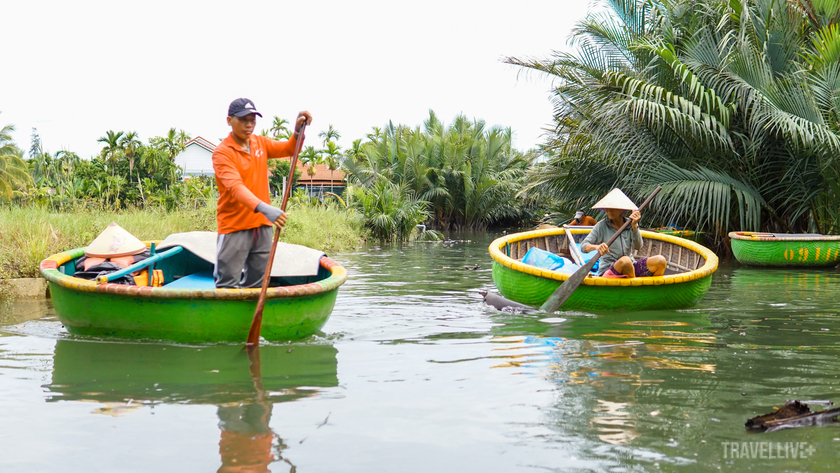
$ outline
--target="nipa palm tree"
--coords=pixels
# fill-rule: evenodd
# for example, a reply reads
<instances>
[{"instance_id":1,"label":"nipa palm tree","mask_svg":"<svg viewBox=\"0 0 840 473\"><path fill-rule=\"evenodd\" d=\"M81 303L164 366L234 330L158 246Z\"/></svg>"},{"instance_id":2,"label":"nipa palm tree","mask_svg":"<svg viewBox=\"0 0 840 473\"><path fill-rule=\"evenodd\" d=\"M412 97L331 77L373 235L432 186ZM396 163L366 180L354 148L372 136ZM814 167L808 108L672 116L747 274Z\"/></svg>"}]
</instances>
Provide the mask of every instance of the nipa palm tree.
<instances>
[{"instance_id":1,"label":"nipa palm tree","mask_svg":"<svg viewBox=\"0 0 840 473\"><path fill-rule=\"evenodd\" d=\"M779 231L823 231L840 228L840 220L821 210L838 208L838 193L831 185L840 174L837 108L835 104L840 78L840 34L836 28L840 2L816 2L773 0L668 1L610 0L607 11L590 13L574 30L575 53L557 53L547 60L506 59L510 63L555 78L554 103L555 133L545 145L548 162L531 172L524 192L533 198L558 198L577 207L592 203L614 187L620 187L640 201L657 185L664 187L651 209L659 223L673 222L725 236L729 229Z\"/></svg>"}]
</instances>

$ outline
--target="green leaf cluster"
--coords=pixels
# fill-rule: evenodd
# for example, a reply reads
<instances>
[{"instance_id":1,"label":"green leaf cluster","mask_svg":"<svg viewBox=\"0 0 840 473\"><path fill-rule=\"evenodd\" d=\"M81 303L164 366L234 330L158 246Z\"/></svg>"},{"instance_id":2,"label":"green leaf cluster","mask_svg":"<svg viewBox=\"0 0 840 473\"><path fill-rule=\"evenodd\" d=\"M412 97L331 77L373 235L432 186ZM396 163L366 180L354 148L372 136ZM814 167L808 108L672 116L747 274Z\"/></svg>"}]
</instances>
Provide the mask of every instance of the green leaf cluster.
<instances>
[{"instance_id":1,"label":"green leaf cluster","mask_svg":"<svg viewBox=\"0 0 840 473\"><path fill-rule=\"evenodd\" d=\"M185 149L185 143L191 139L184 131L171 128L166 135L149 138L148 144L141 142L137 133L110 130L97 140L103 144L100 154L89 159L82 159L74 152L63 150L53 153L43 150L36 130L34 130L30 154L25 166L31 183L18 196L20 203L32 203L49 206L56 209L74 208L80 206L94 208L114 208L160 206L168 209L204 206L208 200L215 196L215 182L212 177L200 176L183 179L182 171L174 162L175 156Z\"/></svg>"},{"instance_id":2,"label":"green leaf cluster","mask_svg":"<svg viewBox=\"0 0 840 473\"><path fill-rule=\"evenodd\" d=\"M12 139L11 134L14 130L14 125L5 125L0 130L0 202L7 201L20 196L25 188L31 181L26 165L22 158L24 153L17 146Z\"/></svg>"},{"instance_id":3,"label":"green leaf cluster","mask_svg":"<svg viewBox=\"0 0 840 473\"><path fill-rule=\"evenodd\" d=\"M512 147L512 133L510 128L488 127L480 120L471 121L460 115L447 128L432 110L421 128L390 124L383 128L374 128L365 141L357 139L345 153L343 169L355 190L348 203L359 207L367 217L375 235L386 235L392 231L406 231L423 222L442 230L480 230L492 225L525 221L531 217L529 204L515 196L524 183L525 171L530 162L530 158ZM403 225L404 218L398 215L414 215ZM386 200L394 204L385 205ZM379 202L376 207L371 201Z\"/></svg>"},{"instance_id":4,"label":"green leaf cluster","mask_svg":"<svg viewBox=\"0 0 840 473\"><path fill-rule=\"evenodd\" d=\"M573 53L558 52L546 60L509 58L505 61L552 79L555 129L545 148L546 162L530 170L525 195L535 199L556 198L581 206L590 205L616 186L639 202L659 184L664 188L647 213L651 224L672 224L709 232L722 241L730 230L835 233L840 231L839 199L840 152L840 0L608 0L604 9L590 13L573 31Z\"/></svg>"}]
</instances>

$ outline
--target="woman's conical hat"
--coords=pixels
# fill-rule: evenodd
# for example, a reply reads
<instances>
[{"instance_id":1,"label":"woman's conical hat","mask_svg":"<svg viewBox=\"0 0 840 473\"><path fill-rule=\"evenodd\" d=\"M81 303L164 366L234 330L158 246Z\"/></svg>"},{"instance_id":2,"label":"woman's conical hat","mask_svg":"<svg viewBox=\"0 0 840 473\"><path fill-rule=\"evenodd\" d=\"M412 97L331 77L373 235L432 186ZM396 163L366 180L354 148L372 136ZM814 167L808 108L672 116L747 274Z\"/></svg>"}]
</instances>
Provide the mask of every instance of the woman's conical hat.
<instances>
[{"instance_id":1,"label":"woman's conical hat","mask_svg":"<svg viewBox=\"0 0 840 473\"><path fill-rule=\"evenodd\" d=\"M593 209L617 209L633 211L639 209L620 189L616 188L611 191L602 199L592 206Z\"/></svg>"},{"instance_id":2,"label":"woman's conical hat","mask_svg":"<svg viewBox=\"0 0 840 473\"><path fill-rule=\"evenodd\" d=\"M89 244L84 254L89 257L99 257L108 258L135 255L143 252L147 248L145 244L114 222L112 222L94 241Z\"/></svg>"}]
</instances>

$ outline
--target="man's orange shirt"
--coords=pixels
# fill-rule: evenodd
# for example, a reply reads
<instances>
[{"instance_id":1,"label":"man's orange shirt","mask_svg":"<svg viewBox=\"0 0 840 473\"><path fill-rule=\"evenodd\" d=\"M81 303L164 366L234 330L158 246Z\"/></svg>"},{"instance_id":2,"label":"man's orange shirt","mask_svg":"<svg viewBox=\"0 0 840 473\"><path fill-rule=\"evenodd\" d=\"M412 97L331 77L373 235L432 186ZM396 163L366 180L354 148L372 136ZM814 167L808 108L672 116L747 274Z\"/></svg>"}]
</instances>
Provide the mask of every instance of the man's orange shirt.
<instances>
[{"instance_id":1,"label":"man's orange shirt","mask_svg":"<svg viewBox=\"0 0 840 473\"><path fill-rule=\"evenodd\" d=\"M583 226L593 226L597 224L597 221L592 217L588 215L586 215L579 221L576 219L572 221L569 225L578 226L578 225Z\"/></svg>"},{"instance_id":2,"label":"man's orange shirt","mask_svg":"<svg viewBox=\"0 0 840 473\"><path fill-rule=\"evenodd\" d=\"M287 141L276 141L265 136L250 135L250 155L234 142L231 132L214 151L212 158L219 195L217 210L218 234L226 234L273 224L255 209L260 202L270 204L270 196L268 180L268 159L287 157L293 155L297 140L293 138Z\"/></svg>"}]
</instances>

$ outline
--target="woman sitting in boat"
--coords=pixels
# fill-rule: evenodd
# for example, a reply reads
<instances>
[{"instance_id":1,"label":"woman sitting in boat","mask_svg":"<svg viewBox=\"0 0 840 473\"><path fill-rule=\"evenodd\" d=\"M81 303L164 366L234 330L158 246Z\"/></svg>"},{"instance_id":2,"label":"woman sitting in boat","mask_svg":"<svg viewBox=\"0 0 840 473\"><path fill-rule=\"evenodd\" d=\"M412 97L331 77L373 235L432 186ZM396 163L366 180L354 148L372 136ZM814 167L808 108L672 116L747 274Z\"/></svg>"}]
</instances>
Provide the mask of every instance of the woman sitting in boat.
<instances>
[{"instance_id":1,"label":"woman sitting in boat","mask_svg":"<svg viewBox=\"0 0 840 473\"><path fill-rule=\"evenodd\" d=\"M599 265L598 276L610 278L626 278L660 276L664 274L667 262L663 256L659 255L641 258L637 261L633 260L632 251L641 249L643 244L642 236L638 224L641 217L637 207L621 190L616 188L594 205L592 209L603 209L609 217L597 223L589 234L580 245L583 252L587 253L596 250L601 254ZM630 211L631 226L608 247L606 243L625 222L624 212Z\"/></svg>"}]
</instances>

